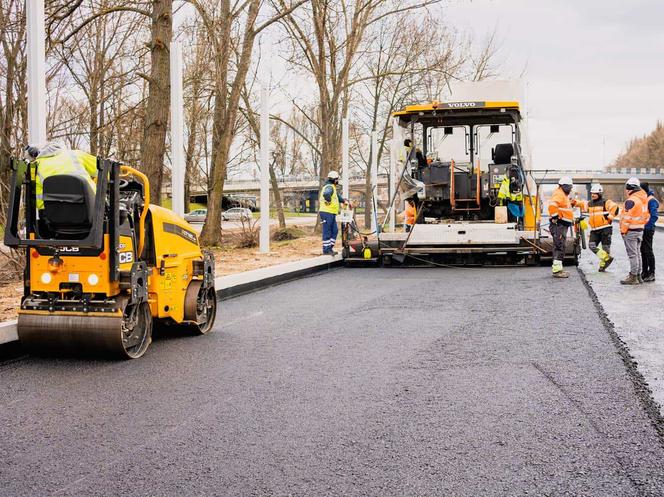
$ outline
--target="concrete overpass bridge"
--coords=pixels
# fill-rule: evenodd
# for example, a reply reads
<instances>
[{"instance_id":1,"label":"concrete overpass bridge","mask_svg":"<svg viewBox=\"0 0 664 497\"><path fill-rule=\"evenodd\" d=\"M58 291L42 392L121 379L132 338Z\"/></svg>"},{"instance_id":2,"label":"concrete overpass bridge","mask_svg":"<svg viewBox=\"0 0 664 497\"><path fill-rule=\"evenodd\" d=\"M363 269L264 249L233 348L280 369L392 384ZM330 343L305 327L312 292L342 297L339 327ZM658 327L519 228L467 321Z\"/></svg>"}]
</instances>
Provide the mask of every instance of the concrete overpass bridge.
<instances>
[{"instance_id":1,"label":"concrete overpass bridge","mask_svg":"<svg viewBox=\"0 0 664 497\"><path fill-rule=\"evenodd\" d=\"M607 194L618 199L622 198L622 186L629 177L636 176L642 181L647 181L656 192L660 198L664 197L664 168L614 168L607 170L551 169L547 170L535 169L530 172L538 185L555 185L561 176L571 176L576 185L586 185L589 191L591 183L599 182L603 185ZM308 176L287 176L279 179L279 189L286 204L298 209L315 212L320 183L318 177ZM260 181L251 179L245 180L227 180L224 186L224 194L229 197L255 198L254 204L258 205L258 195L260 191ZM360 205L364 199L365 183L365 175L353 175L350 179L351 196ZM381 198L387 196L388 178L386 174L380 174L378 178L378 187ZM205 198L205 192L196 192L191 196L203 202Z\"/></svg>"}]
</instances>

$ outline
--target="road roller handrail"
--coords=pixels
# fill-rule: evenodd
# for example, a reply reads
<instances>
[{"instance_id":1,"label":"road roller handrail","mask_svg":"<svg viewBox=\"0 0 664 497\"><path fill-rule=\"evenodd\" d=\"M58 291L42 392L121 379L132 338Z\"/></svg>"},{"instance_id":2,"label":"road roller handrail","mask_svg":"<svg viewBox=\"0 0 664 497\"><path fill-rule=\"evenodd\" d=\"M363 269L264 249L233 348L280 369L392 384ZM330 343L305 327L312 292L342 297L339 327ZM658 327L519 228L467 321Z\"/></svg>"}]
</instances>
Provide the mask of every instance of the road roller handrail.
<instances>
[{"instance_id":1,"label":"road roller handrail","mask_svg":"<svg viewBox=\"0 0 664 497\"><path fill-rule=\"evenodd\" d=\"M147 216L150 202L150 188L147 176L134 168L125 165L121 165L120 170L120 176L133 176L138 178L143 185L144 195L144 202L139 221L139 243L137 253L137 257L140 258L143 252L145 240L145 220Z\"/></svg>"}]
</instances>

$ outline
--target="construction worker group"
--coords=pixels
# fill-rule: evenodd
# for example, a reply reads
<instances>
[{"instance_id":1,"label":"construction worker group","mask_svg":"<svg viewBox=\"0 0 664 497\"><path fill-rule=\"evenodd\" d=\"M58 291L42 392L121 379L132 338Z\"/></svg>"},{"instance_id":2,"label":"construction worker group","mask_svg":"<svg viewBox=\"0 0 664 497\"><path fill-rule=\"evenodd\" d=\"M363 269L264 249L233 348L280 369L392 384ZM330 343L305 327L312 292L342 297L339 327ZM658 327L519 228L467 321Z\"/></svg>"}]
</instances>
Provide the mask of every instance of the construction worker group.
<instances>
[{"instance_id":1,"label":"construction worker group","mask_svg":"<svg viewBox=\"0 0 664 497\"><path fill-rule=\"evenodd\" d=\"M655 260L653 250L653 240L659 204L647 183L641 183L639 179L634 177L627 180L624 191L625 202L622 208L611 199L605 199L602 184L591 184L591 199L587 201L577 200L571 196L574 186L571 178L566 176L560 179L549 203L548 210L550 223L549 229L553 242L553 252L552 275L556 278L567 278L570 274L563 269L567 233L575 222L575 208L587 214L587 218L581 222L590 229L589 249L596 254L599 260L599 271L604 273L614 260L611 254L613 220L619 217L620 221L619 226L629 260L629 274L620 283L627 285L638 285L642 283L655 281Z\"/></svg>"}]
</instances>

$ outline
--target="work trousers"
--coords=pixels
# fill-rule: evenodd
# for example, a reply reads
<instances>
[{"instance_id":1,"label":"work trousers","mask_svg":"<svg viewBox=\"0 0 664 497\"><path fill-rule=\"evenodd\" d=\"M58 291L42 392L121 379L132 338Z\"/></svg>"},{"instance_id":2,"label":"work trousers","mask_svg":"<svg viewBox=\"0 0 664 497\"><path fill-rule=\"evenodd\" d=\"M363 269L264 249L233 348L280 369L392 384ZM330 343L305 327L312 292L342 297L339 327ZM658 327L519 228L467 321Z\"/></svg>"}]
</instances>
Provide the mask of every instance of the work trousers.
<instances>
[{"instance_id":1,"label":"work trousers","mask_svg":"<svg viewBox=\"0 0 664 497\"><path fill-rule=\"evenodd\" d=\"M596 230L591 231L589 237L589 248L592 252L597 253L601 244L601 249L610 254L610 249L612 241L612 236L613 228L609 225L608 227Z\"/></svg>"},{"instance_id":2,"label":"work trousers","mask_svg":"<svg viewBox=\"0 0 664 497\"><path fill-rule=\"evenodd\" d=\"M630 274L637 276L641 275L642 269L641 247L643 236L643 231L631 230L624 234L623 233L623 238L630 265Z\"/></svg>"},{"instance_id":3,"label":"work trousers","mask_svg":"<svg viewBox=\"0 0 664 497\"><path fill-rule=\"evenodd\" d=\"M323 253L330 253L333 251L338 233L338 226L336 220L336 215L334 214L323 212L319 212L322 226L322 243Z\"/></svg>"},{"instance_id":4,"label":"work trousers","mask_svg":"<svg viewBox=\"0 0 664 497\"><path fill-rule=\"evenodd\" d=\"M644 276L655 274L655 258L653 250L653 239L655 230L645 229L643 233L643 238L641 246L642 267L642 272Z\"/></svg>"},{"instance_id":5,"label":"work trousers","mask_svg":"<svg viewBox=\"0 0 664 497\"><path fill-rule=\"evenodd\" d=\"M556 223L550 223L549 228L553 241L553 261L563 261L565 256L565 249L567 233L569 229L569 226L562 223L559 221Z\"/></svg>"}]
</instances>

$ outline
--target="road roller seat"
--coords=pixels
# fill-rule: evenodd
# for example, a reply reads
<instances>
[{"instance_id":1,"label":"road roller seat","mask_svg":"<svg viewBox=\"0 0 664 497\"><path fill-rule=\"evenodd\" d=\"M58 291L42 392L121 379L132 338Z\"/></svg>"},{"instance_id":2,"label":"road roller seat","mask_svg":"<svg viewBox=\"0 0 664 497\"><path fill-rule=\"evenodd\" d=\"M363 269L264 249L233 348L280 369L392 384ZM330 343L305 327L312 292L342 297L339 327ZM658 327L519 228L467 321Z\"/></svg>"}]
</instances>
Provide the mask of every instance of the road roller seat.
<instances>
[{"instance_id":1,"label":"road roller seat","mask_svg":"<svg viewBox=\"0 0 664 497\"><path fill-rule=\"evenodd\" d=\"M44 179L43 187L44 203L44 209L43 213L46 223L55 239L84 239L89 233L93 220L95 205L95 193L89 182L81 176L64 174L50 176Z\"/></svg>"},{"instance_id":2,"label":"road roller seat","mask_svg":"<svg viewBox=\"0 0 664 497\"><path fill-rule=\"evenodd\" d=\"M493 155L493 163L496 165L503 165L510 164L512 156L514 156L514 147L512 143L507 143L503 144L496 144Z\"/></svg>"}]
</instances>

